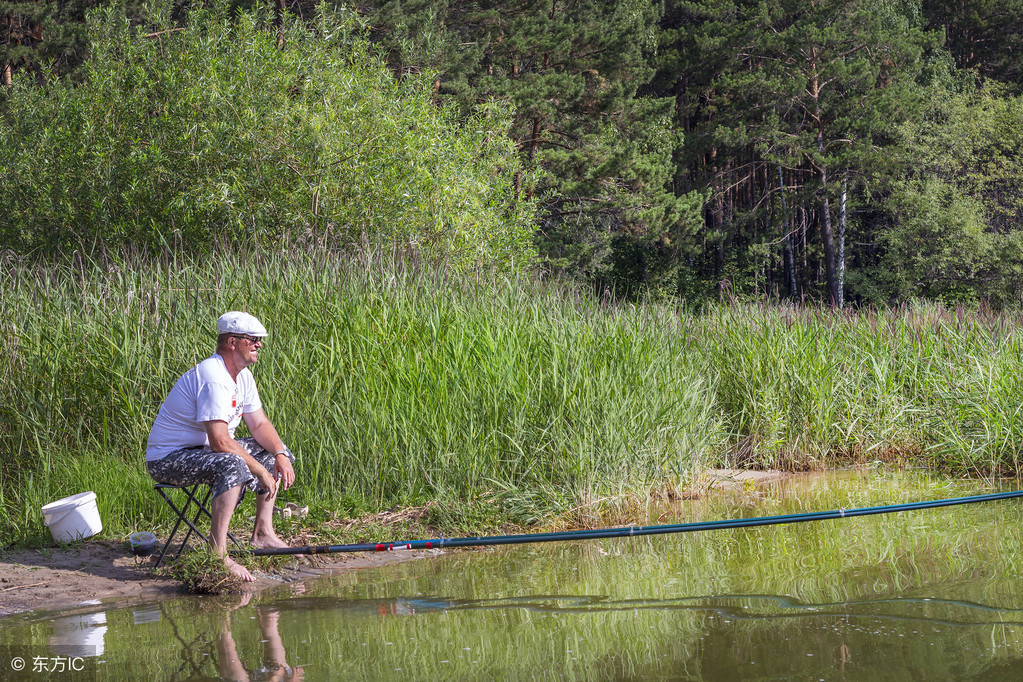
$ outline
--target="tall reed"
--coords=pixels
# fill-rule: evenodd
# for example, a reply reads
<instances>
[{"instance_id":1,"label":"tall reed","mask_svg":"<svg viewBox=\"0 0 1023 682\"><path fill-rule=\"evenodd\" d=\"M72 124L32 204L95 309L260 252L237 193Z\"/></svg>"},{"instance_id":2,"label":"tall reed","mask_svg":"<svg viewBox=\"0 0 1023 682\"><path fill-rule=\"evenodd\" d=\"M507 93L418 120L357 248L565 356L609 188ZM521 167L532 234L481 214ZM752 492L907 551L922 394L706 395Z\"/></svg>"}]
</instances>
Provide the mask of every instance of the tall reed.
<instances>
[{"instance_id":1,"label":"tall reed","mask_svg":"<svg viewBox=\"0 0 1023 682\"><path fill-rule=\"evenodd\" d=\"M378 508L436 500L447 502L484 501L506 518L529 523L588 499L656 485L682 485L694 466L707 462L719 445L711 385L676 315L654 308L606 309L586 297L524 277L480 275L474 279L367 251L359 258L265 256L189 262L112 262L41 268L15 267L6 275L0 301L3 346L0 364L0 442L13 456L5 459L0 491L4 540L40 533L38 506L84 488L97 491L108 526L123 530L152 522L153 501L142 463L146 437L157 408L178 375L213 351L215 316L228 309L249 310L264 320L271 333L255 373L268 412L299 457L299 481L292 495L330 509Z\"/></svg>"},{"instance_id":2,"label":"tall reed","mask_svg":"<svg viewBox=\"0 0 1023 682\"><path fill-rule=\"evenodd\" d=\"M821 466L842 458L860 461L891 456L912 456L928 464L959 473L1018 472L1023 426L1020 409L1023 393L1020 314L948 309L936 304L921 302L895 309L839 312L782 306L734 305L712 308L702 320L699 341L716 373L717 399L730 433L732 460L768 466Z\"/></svg>"},{"instance_id":3,"label":"tall reed","mask_svg":"<svg viewBox=\"0 0 1023 682\"><path fill-rule=\"evenodd\" d=\"M154 502L142 461L146 438L157 408L178 376L213 351L215 318L226 309L246 309L263 319L272 333L254 371L268 412L298 456L298 482L289 496L331 511L350 512L437 501L456 514L475 505L516 523L541 522L582 505L684 486L694 468L719 464L802 468L907 456L958 474L1019 471L1023 386L1018 313L995 315L923 304L882 312L834 313L822 310L728 303L693 314L659 304L607 305L567 287L522 275L466 274L368 249L355 256L305 253L155 260L126 257L44 266L12 264L0 274L0 497L0 537L5 543L45 537L38 508L50 500L91 488L99 494L105 524L116 534L167 521Z\"/></svg>"}]
</instances>

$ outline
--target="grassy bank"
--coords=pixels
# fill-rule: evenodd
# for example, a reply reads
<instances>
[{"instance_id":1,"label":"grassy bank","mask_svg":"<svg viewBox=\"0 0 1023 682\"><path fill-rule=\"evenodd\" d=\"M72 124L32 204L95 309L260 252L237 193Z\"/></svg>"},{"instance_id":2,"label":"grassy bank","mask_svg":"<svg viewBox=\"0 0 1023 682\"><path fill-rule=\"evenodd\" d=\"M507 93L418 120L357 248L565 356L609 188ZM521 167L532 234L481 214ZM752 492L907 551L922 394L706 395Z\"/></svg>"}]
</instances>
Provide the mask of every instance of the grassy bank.
<instances>
[{"instance_id":1,"label":"grassy bank","mask_svg":"<svg viewBox=\"0 0 1023 682\"><path fill-rule=\"evenodd\" d=\"M923 306L882 313L850 314L733 304L694 313L656 306L607 306L563 287L520 277L450 278L442 271L367 254L357 257L267 256L201 261L87 263L65 268L13 266L0 275L0 531L4 544L46 537L38 507L76 491L96 490L107 532L114 537L167 520L157 508L142 462L146 436L158 406L179 374L212 352L214 319L224 309L245 309L262 318L272 333L255 372L268 412L299 457L299 481L288 496L324 513L350 514L435 501L440 525L543 521L584 504L681 488L695 468L720 463L801 467L909 456L958 472L1017 470L1023 431L1019 319Z\"/></svg>"},{"instance_id":2,"label":"grassy bank","mask_svg":"<svg viewBox=\"0 0 1023 682\"><path fill-rule=\"evenodd\" d=\"M299 263L273 258L227 261L10 271L3 283L0 416L5 457L1 484L4 538L13 540L41 530L38 506L80 489L96 490L110 531L148 524L155 504L141 457L155 411L178 375L213 350L213 321L220 310L248 309L265 320L272 334L255 371L268 412L299 457L299 480L291 497L316 507L351 512L439 500L442 508L471 506L521 523L539 519L587 498L683 480L694 463L706 461L720 444L707 379L668 311L608 311L591 301L524 279L453 280L438 272L369 257Z\"/></svg>"}]
</instances>

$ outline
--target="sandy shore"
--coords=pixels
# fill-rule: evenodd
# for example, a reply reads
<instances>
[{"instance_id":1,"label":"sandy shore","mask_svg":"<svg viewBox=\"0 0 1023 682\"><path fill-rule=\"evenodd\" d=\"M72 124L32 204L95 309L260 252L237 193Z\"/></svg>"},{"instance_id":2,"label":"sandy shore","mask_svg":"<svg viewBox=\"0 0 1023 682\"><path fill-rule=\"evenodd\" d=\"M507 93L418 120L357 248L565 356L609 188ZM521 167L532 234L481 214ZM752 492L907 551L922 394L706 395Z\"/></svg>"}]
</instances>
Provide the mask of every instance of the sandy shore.
<instances>
[{"instance_id":1,"label":"sandy shore","mask_svg":"<svg viewBox=\"0 0 1023 682\"><path fill-rule=\"evenodd\" d=\"M54 548L50 549L0 551L0 617L37 609L53 609L78 605L85 601L112 598L167 598L184 594L181 584L174 579L156 575L147 562L137 562L126 543L101 541L88 541L69 549ZM272 576L256 572L257 582L244 585L245 590L256 591L288 581L308 579L325 573L370 568L436 554L431 552L383 552L375 553L319 556L314 559L294 560L280 574Z\"/></svg>"}]
</instances>

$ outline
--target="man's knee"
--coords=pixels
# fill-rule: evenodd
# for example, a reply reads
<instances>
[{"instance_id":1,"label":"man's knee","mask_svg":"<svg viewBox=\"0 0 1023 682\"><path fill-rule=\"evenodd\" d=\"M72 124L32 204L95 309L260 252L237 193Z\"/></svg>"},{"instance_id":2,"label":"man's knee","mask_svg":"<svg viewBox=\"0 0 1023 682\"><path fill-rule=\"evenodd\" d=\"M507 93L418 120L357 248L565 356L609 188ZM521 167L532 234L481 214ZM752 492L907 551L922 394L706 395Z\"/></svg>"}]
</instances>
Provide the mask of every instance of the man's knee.
<instances>
[{"instance_id":1,"label":"man's knee","mask_svg":"<svg viewBox=\"0 0 1023 682\"><path fill-rule=\"evenodd\" d=\"M215 508L218 504L223 505L230 505L230 508L233 510L244 488L244 483L239 485L222 490L213 495L212 500L212 504Z\"/></svg>"},{"instance_id":2,"label":"man's knee","mask_svg":"<svg viewBox=\"0 0 1023 682\"><path fill-rule=\"evenodd\" d=\"M216 479L212 489L214 498L221 496L231 490L235 490L240 494L241 489L253 478L245 461L241 456L234 453L216 453L220 456L215 467Z\"/></svg>"}]
</instances>

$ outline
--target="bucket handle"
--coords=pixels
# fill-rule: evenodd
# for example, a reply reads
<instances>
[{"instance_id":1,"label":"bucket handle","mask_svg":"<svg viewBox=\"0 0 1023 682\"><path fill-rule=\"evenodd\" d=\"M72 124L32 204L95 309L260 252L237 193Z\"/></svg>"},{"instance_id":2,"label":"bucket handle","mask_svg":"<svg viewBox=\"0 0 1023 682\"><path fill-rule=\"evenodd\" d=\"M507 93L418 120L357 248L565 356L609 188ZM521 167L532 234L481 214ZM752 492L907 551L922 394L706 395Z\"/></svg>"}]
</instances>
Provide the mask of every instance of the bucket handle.
<instances>
[{"instance_id":1,"label":"bucket handle","mask_svg":"<svg viewBox=\"0 0 1023 682\"><path fill-rule=\"evenodd\" d=\"M76 506L70 508L66 510L57 517L46 517L49 519L43 524L48 528L59 523L67 516L79 508Z\"/></svg>"}]
</instances>

